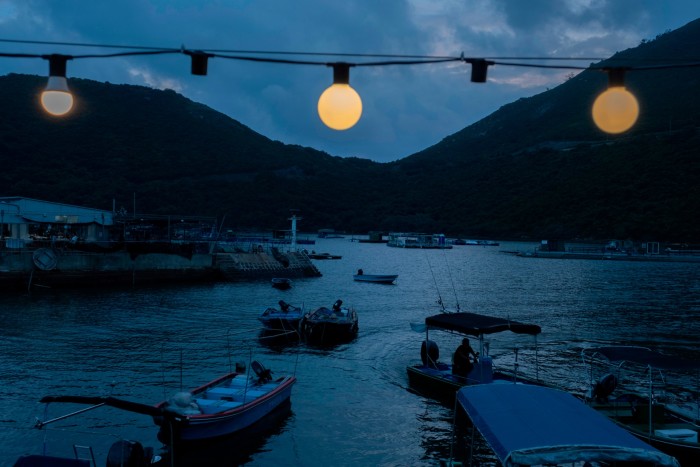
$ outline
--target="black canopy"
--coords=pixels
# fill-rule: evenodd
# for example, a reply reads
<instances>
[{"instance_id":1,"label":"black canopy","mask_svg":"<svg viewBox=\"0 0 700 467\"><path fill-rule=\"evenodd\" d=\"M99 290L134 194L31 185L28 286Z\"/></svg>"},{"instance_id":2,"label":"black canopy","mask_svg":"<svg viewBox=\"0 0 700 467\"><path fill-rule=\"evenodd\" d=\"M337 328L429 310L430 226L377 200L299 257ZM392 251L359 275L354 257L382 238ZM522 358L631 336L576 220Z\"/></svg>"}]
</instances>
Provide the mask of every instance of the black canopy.
<instances>
[{"instance_id":1,"label":"black canopy","mask_svg":"<svg viewBox=\"0 0 700 467\"><path fill-rule=\"evenodd\" d=\"M501 318L470 313L458 312L460 313L445 313L428 317L425 322L429 329L441 329L454 331L468 335L477 336L507 331L519 334L525 334L536 335L540 333L541 329L539 325L531 324L526 324L510 320Z\"/></svg>"},{"instance_id":2,"label":"black canopy","mask_svg":"<svg viewBox=\"0 0 700 467\"><path fill-rule=\"evenodd\" d=\"M652 368L664 370L681 370L700 369L700 361L685 360L680 358L663 354L644 347L634 346L607 346L583 350L586 354L591 355L595 353L600 355L612 362L630 362L648 366Z\"/></svg>"}]
</instances>

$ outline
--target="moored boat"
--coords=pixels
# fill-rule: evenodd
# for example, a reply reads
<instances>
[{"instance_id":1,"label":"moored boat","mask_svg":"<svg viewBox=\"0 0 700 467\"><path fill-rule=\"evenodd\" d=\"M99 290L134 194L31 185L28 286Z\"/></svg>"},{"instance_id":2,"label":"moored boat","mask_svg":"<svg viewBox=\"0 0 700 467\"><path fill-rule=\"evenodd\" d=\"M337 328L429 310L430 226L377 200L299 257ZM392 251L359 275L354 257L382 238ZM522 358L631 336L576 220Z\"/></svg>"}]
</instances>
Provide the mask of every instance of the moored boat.
<instances>
[{"instance_id":1,"label":"moored boat","mask_svg":"<svg viewBox=\"0 0 700 467\"><path fill-rule=\"evenodd\" d=\"M296 378L292 375L273 377L271 371L258 362L253 360L250 367L255 374L249 374L242 369L226 374L188 392L179 392L169 399L154 406L111 397L57 396L46 396L40 401L45 403L56 402L107 405L120 409L151 416L160 429L157 437L163 443L172 446L184 442L211 440L239 432L263 419L281 405L289 401Z\"/></svg>"},{"instance_id":2,"label":"moored boat","mask_svg":"<svg viewBox=\"0 0 700 467\"><path fill-rule=\"evenodd\" d=\"M427 317L424 324L412 325L415 330L424 331L426 336L421 345L421 362L407 367L409 385L414 391L450 405L454 403L455 395L459 389L467 385L501 382L518 382L534 384L542 384L539 380L537 361L535 363L535 376L527 376L519 372L518 352L516 348L514 370L494 368L493 359L488 353L489 347L484 341L485 335L509 331L518 334L523 334L535 337L542 331L539 325L522 323L502 318L463 312L455 313L443 313ZM465 372L457 371L454 363L446 363L439 360L440 353L437 343L431 339L430 331L441 331L479 338L479 350L475 359L467 368Z\"/></svg>"},{"instance_id":3,"label":"moored boat","mask_svg":"<svg viewBox=\"0 0 700 467\"><path fill-rule=\"evenodd\" d=\"M453 242L454 245L473 246L500 246L500 243L495 241L489 240L468 240L458 239Z\"/></svg>"},{"instance_id":4,"label":"moored boat","mask_svg":"<svg viewBox=\"0 0 700 467\"><path fill-rule=\"evenodd\" d=\"M364 274L363 270L359 269L357 274L353 275L354 281L363 282L367 282L387 284L393 284L398 277L398 275L392 274Z\"/></svg>"},{"instance_id":5,"label":"moored boat","mask_svg":"<svg viewBox=\"0 0 700 467\"><path fill-rule=\"evenodd\" d=\"M299 332L300 322L304 314L303 307L299 307L289 304L282 300L278 302L279 308L269 307L257 318L262 323L264 330L269 331L292 332Z\"/></svg>"},{"instance_id":6,"label":"moored boat","mask_svg":"<svg viewBox=\"0 0 700 467\"><path fill-rule=\"evenodd\" d=\"M306 314L302 320L301 325L302 331L304 336L309 342L319 344L331 344L351 340L357 335L359 327L358 322L358 317L356 311L352 308L342 305L342 300L337 300L331 308L321 307Z\"/></svg>"},{"instance_id":7,"label":"moored boat","mask_svg":"<svg viewBox=\"0 0 700 467\"><path fill-rule=\"evenodd\" d=\"M583 361L590 365L590 393L583 396L587 403L638 438L675 457L684 465L696 465L700 455L700 444L698 438L700 430L698 413L699 409L697 396L699 388L695 389L695 413L680 411L680 402L687 402L687 397L665 390L671 379L671 373L686 374L686 380L697 383L700 370L700 362L673 357L644 347L634 346L604 346L582 350ZM593 381L595 368L604 373L597 381ZM687 394L690 389L685 388L681 391Z\"/></svg>"},{"instance_id":8,"label":"moored boat","mask_svg":"<svg viewBox=\"0 0 700 467\"><path fill-rule=\"evenodd\" d=\"M292 287L292 283L291 279L287 278L274 277L271 280L272 287L276 288L280 290L286 290L291 288Z\"/></svg>"},{"instance_id":9,"label":"moored boat","mask_svg":"<svg viewBox=\"0 0 700 467\"><path fill-rule=\"evenodd\" d=\"M156 424L160 426L159 439L167 445L170 440L183 441L191 441L211 439L236 433L259 421L280 405L290 399L292 387L296 381L295 377L290 375L273 378L270 370L264 368L258 361L253 361L250 368L255 372L255 376L240 372L233 372L220 377L187 393L179 393L169 400L160 403L155 407L162 410L162 416L153 417Z\"/></svg>"},{"instance_id":10,"label":"moored boat","mask_svg":"<svg viewBox=\"0 0 700 467\"><path fill-rule=\"evenodd\" d=\"M342 255L333 255L327 252L319 253L312 252L307 254L308 258L313 259L319 260L342 259Z\"/></svg>"},{"instance_id":11,"label":"moored boat","mask_svg":"<svg viewBox=\"0 0 700 467\"><path fill-rule=\"evenodd\" d=\"M523 384L468 385L457 392L458 406L462 408L503 466L568 465L645 465L679 467L678 461L633 436L583 403L567 392L546 387Z\"/></svg>"},{"instance_id":12,"label":"moored boat","mask_svg":"<svg viewBox=\"0 0 700 467\"><path fill-rule=\"evenodd\" d=\"M444 234L408 233L393 232L388 234L387 246L391 247L402 248L435 249L453 249L452 245L448 243Z\"/></svg>"}]
</instances>

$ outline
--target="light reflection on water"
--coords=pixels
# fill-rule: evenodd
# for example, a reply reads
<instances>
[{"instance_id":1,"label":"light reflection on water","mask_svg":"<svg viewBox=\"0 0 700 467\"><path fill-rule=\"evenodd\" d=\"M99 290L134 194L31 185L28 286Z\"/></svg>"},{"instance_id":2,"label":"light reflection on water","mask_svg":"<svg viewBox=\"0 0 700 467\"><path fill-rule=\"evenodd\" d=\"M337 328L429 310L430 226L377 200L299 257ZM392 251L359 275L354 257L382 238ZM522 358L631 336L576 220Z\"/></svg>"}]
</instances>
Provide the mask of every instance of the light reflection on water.
<instances>
[{"instance_id":1,"label":"light reflection on water","mask_svg":"<svg viewBox=\"0 0 700 467\"><path fill-rule=\"evenodd\" d=\"M504 334L489 338L497 365L509 367L513 365L512 349L518 347L520 370L532 374L537 360L540 377L579 390L589 384L579 356L582 347L619 343L651 346L672 354L700 358L697 340L700 329L700 265L520 258L498 252L532 248L503 242L500 247L457 246L451 250L400 250L381 245L352 243L347 239L320 239L314 249L344 256L341 260L316 261L323 277L295 280L292 290L274 290L267 281L113 291L50 292L28 296L5 296L0 301L0 396L3 406L0 436L0 465L11 464L19 455L41 452L44 433L31 428L35 417L44 418L44 406L37 401L48 394L109 395L154 404L181 388L192 388L227 371L237 361L260 360L277 375L293 371L299 379L293 390L290 414L241 458L229 459L255 465L431 465L450 454L452 410L408 391L405 366L418 360L422 335L411 331L409 325L439 311L438 298L448 307L540 324L543 330L535 353L533 339ZM330 348L317 348L295 343L271 343L260 339L257 315L280 299L309 308L331 304L339 298L359 311L360 333L355 341ZM104 459L111 443L120 436L158 447L150 418L103 407L58 424L47 435L50 454L69 454L73 442L94 445L98 459ZM400 274L396 285L357 283L351 277L360 267L368 274ZM442 359L448 361L458 339L440 341ZM53 417L82 407L52 404L47 415ZM491 459L485 446L478 446L479 459L487 463Z\"/></svg>"}]
</instances>

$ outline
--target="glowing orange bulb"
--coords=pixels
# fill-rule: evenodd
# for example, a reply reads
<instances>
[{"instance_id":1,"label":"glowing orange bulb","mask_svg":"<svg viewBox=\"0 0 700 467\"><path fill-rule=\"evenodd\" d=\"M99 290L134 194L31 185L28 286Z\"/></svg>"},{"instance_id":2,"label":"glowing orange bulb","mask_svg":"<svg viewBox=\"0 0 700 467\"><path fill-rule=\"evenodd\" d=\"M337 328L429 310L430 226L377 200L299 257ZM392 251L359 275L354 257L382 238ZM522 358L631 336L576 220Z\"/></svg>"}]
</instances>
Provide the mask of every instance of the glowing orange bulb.
<instances>
[{"instance_id":1,"label":"glowing orange bulb","mask_svg":"<svg viewBox=\"0 0 700 467\"><path fill-rule=\"evenodd\" d=\"M336 130L345 130L354 126L360 119L362 112L362 102L358 93L348 84L340 84L336 83L325 90L320 97L318 103L318 110L319 116L325 125Z\"/></svg>"},{"instance_id":2,"label":"glowing orange bulb","mask_svg":"<svg viewBox=\"0 0 700 467\"><path fill-rule=\"evenodd\" d=\"M625 132L633 126L637 120L639 113L639 105L634 95L621 86L616 86L609 88L598 96L595 101L592 110L592 114L594 122L602 131L613 134Z\"/></svg>"}]
</instances>

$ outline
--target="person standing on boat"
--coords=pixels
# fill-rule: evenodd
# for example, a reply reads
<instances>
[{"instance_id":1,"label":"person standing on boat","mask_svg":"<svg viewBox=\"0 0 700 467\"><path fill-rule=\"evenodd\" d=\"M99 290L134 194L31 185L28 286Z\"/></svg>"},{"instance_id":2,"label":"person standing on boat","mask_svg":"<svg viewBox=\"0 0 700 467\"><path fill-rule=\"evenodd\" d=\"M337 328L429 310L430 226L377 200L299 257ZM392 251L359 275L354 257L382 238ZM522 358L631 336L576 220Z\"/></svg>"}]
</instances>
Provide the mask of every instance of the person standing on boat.
<instances>
[{"instance_id":1,"label":"person standing on boat","mask_svg":"<svg viewBox=\"0 0 700 467\"><path fill-rule=\"evenodd\" d=\"M464 338L461 345L456 350L453 357L452 373L459 376L466 377L472 369L478 358L478 353L475 352L471 346L468 338ZM473 364L469 356L474 356Z\"/></svg>"}]
</instances>

